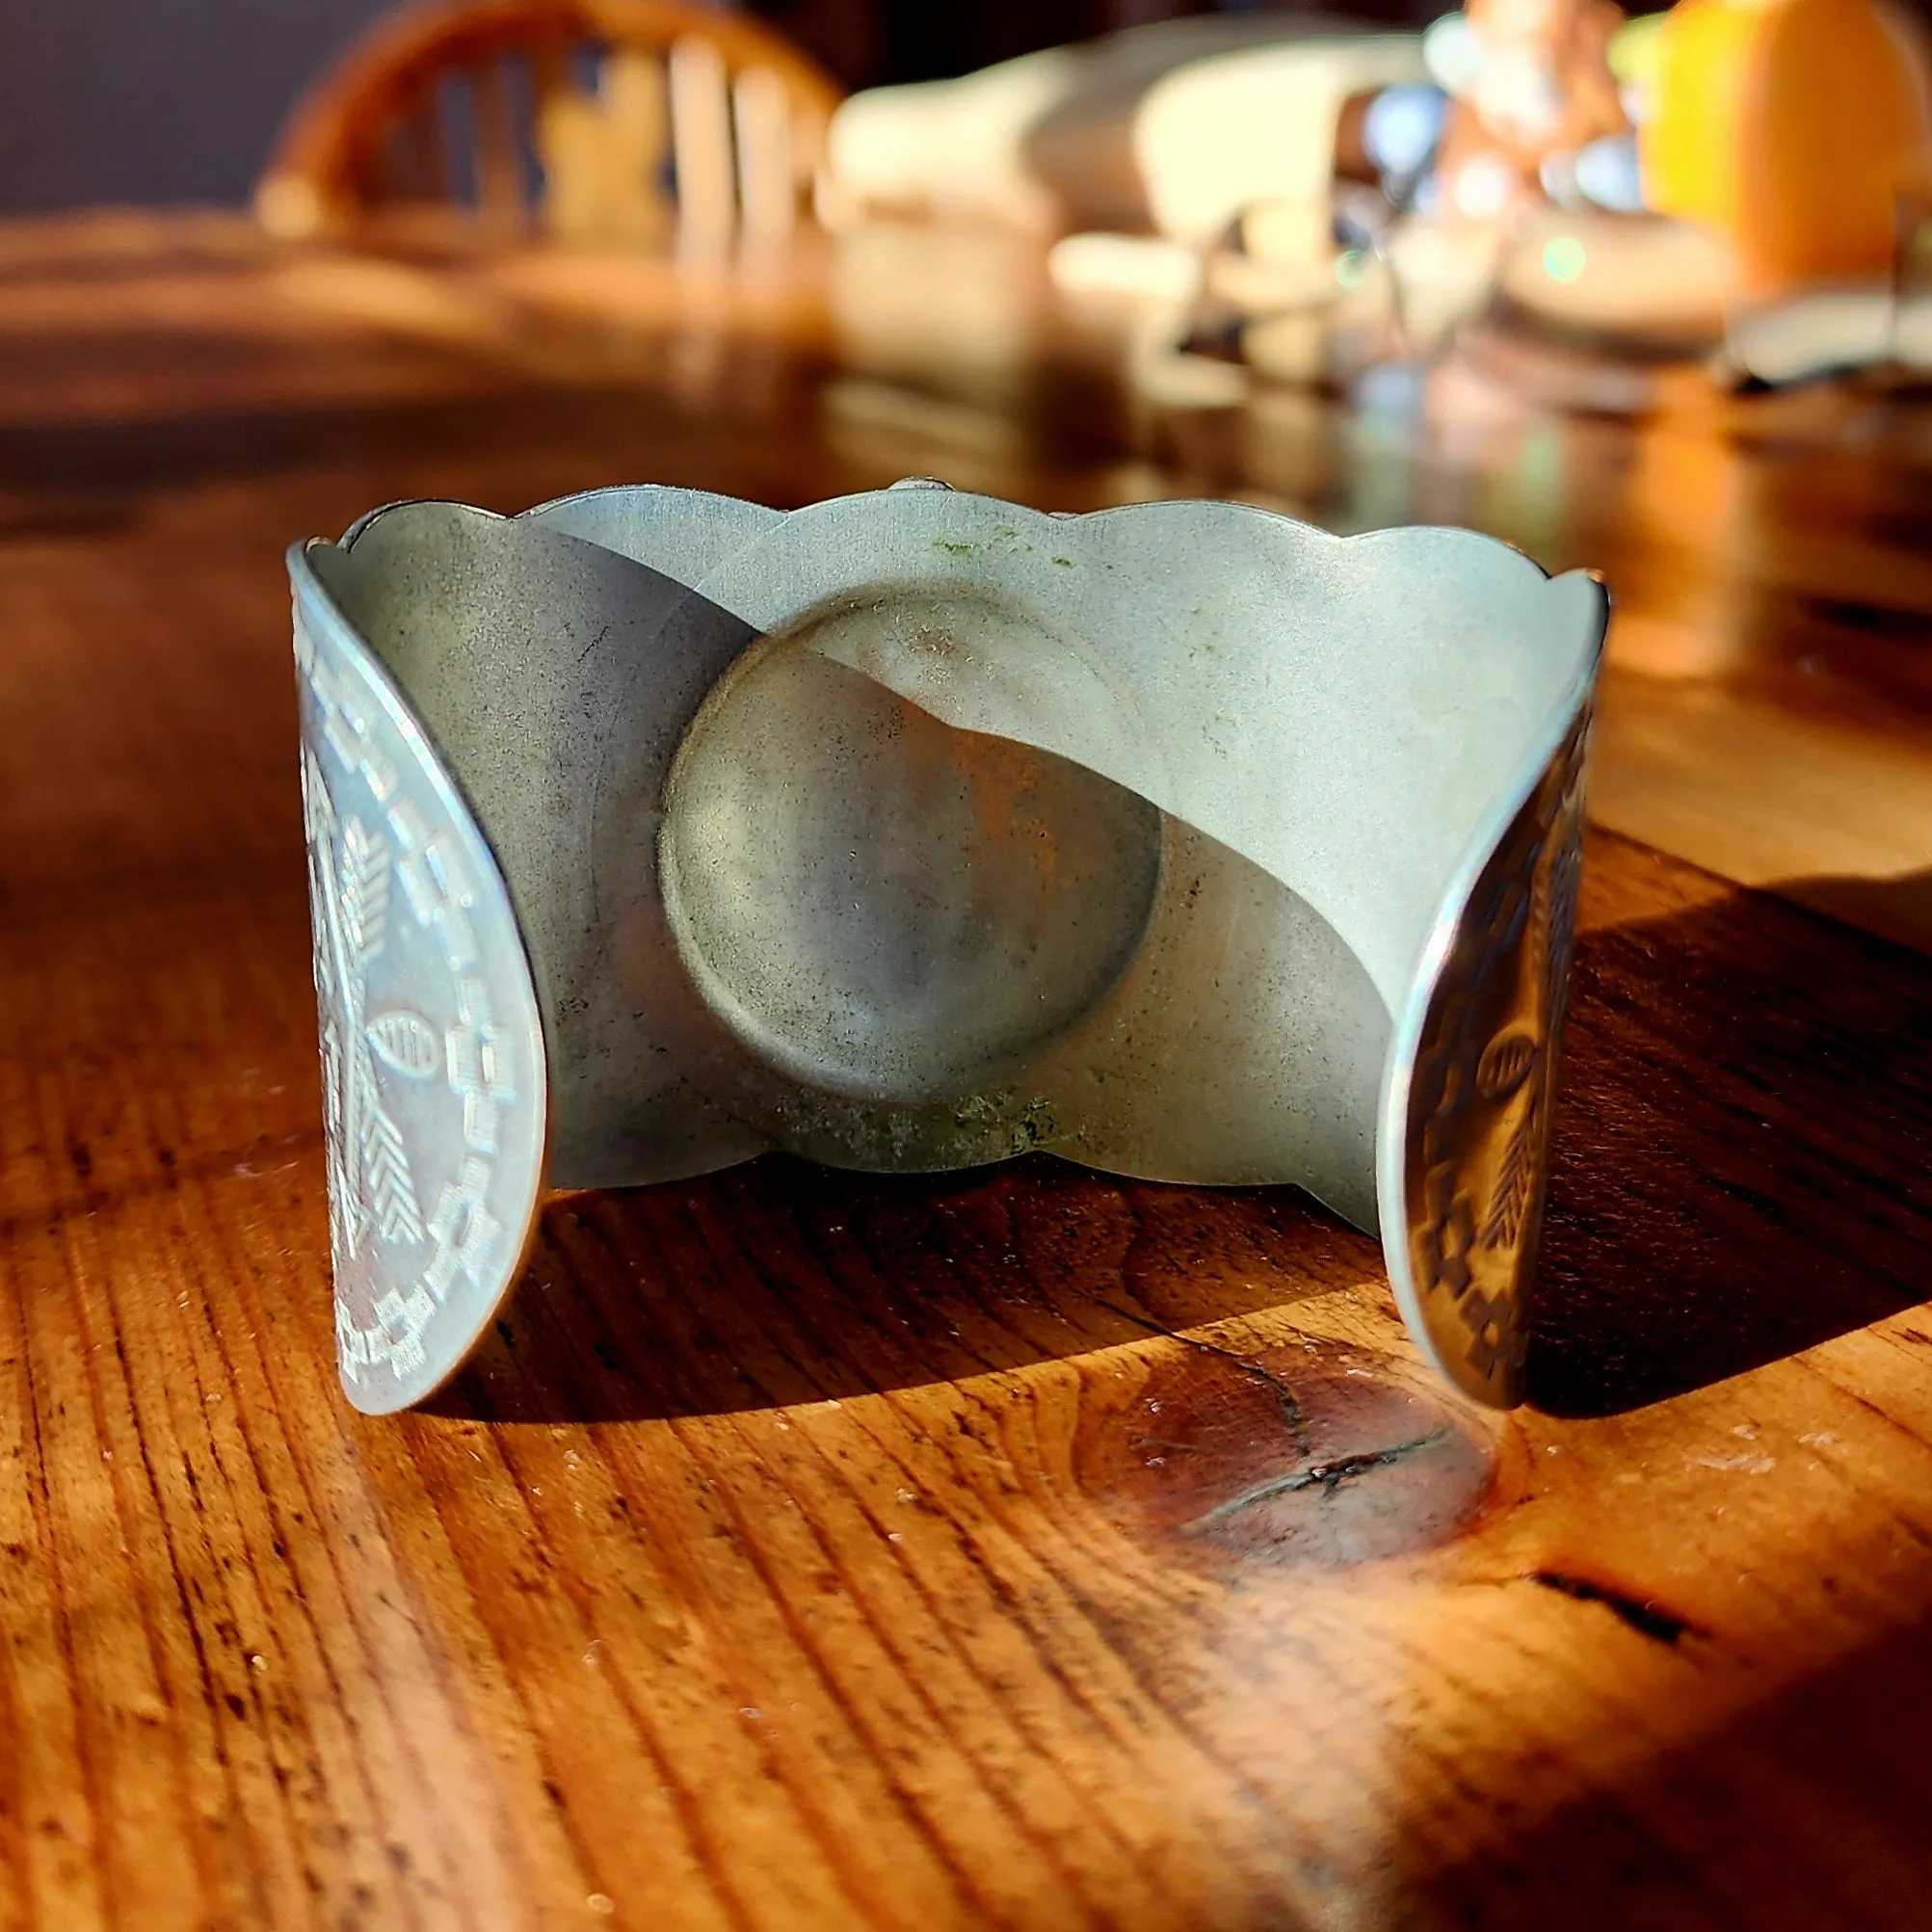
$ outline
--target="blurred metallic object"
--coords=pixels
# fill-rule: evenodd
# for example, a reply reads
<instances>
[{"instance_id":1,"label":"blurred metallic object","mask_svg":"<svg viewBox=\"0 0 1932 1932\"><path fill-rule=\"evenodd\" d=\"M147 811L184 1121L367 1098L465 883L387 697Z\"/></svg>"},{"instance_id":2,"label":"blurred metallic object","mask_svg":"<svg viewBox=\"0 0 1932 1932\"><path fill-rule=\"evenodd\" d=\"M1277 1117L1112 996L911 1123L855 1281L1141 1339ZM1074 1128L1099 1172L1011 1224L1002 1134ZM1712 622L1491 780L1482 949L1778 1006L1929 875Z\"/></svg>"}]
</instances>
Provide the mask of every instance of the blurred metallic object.
<instances>
[{"instance_id":1,"label":"blurred metallic object","mask_svg":"<svg viewBox=\"0 0 1932 1932\"><path fill-rule=\"evenodd\" d=\"M353 1402L382 1412L420 1399L458 1367L516 1281L545 1175L558 1186L628 1186L703 1172L775 1149L875 1172L954 1169L1045 1148L1109 1171L1201 1184L1297 1183L1383 1239L1395 1290L1418 1342L1452 1381L1486 1402L1517 1401L1575 899L1583 756L1607 600L1584 572L1550 580L1515 550L1465 531L1404 528L1346 540L1241 505L1170 501L1070 518L915 484L782 514L692 491L646 487L595 491L507 519L446 502L401 505L292 553L342 1372Z\"/></svg>"}]
</instances>

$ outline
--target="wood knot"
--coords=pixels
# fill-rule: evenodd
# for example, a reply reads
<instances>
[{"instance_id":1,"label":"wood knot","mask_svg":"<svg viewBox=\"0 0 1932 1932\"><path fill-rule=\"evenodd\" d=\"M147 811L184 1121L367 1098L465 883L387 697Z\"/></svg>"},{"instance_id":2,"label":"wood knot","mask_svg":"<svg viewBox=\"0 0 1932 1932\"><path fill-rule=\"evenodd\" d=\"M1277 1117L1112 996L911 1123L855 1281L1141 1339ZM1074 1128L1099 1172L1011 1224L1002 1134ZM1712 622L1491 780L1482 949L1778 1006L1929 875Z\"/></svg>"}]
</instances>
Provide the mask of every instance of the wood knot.
<instances>
[{"instance_id":1,"label":"wood knot","mask_svg":"<svg viewBox=\"0 0 1932 1932\"><path fill-rule=\"evenodd\" d=\"M1279 1348L1250 1355L1196 1344L1158 1365L1097 1434L1087 1465L1087 1478L1124 1523L1210 1560L1226 1555L1330 1567L1410 1553L1449 1540L1476 1515L1493 1484L1494 1445L1460 1410L1392 1380L1393 1364L1352 1349L1342 1363Z\"/></svg>"}]
</instances>

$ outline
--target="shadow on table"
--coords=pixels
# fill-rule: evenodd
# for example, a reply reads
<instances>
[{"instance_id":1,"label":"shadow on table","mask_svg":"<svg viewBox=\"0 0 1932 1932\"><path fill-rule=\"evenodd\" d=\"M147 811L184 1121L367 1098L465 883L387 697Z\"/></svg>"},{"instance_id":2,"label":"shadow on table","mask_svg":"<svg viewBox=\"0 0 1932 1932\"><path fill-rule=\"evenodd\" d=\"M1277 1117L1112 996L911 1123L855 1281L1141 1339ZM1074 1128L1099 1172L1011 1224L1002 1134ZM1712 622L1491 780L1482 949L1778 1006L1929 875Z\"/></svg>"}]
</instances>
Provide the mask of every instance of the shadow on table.
<instances>
[{"instance_id":1,"label":"shadow on table","mask_svg":"<svg viewBox=\"0 0 1932 1932\"><path fill-rule=\"evenodd\" d=\"M1823 877L1789 881L1776 888L1803 905L1853 926L1919 951L1932 953L1932 869L1901 877L1877 879Z\"/></svg>"},{"instance_id":2,"label":"shadow on table","mask_svg":"<svg viewBox=\"0 0 1932 1932\"><path fill-rule=\"evenodd\" d=\"M567 1196L549 1204L528 1281L464 1374L430 1409L503 1421L588 1421L710 1415L807 1403L973 1377L1113 1347L1377 1279L1378 1248L1289 1187L1212 1191L1115 1179L1037 1154L994 1169L917 1177L868 1177L775 1155L722 1173L631 1192Z\"/></svg>"},{"instance_id":3,"label":"shadow on table","mask_svg":"<svg viewBox=\"0 0 1932 1932\"><path fill-rule=\"evenodd\" d=\"M1440 1913L1425 1921L1490 1927L1669 1928L1923 1926L1932 1891L1932 1839L1923 1826L1932 1797L1932 1768L1922 1745L1932 1715L1932 1621L1923 1620L1882 1636L1764 1698L1690 1744L1664 1753L1465 1864L1432 1875L1421 1884Z\"/></svg>"},{"instance_id":4,"label":"shadow on table","mask_svg":"<svg viewBox=\"0 0 1932 1932\"><path fill-rule=\"evenodd\" d=\"M1556 1415L1613 1414L1728 1377L1912 1306L1932 1289L1932 962L1766 894L1737 890L1680 914L1588 931L1580 940L1529 1371L1530 1400ZM892 1178L834 1172L784 1158L629 1194L571 1196L550 1203L530 1280L469 1371L434 1408L503 1420L588 1420L727 1414L953 1380L1091 1352L1379 1280L1379 1250L1290 1189L1209 1191L1117 1180L1040 1156L979 1173ZM1834 882L1805 883L1817 904Z\"/></svg>"},{"instance_id":5,"label":"shadow on table","mask_svg":"<svg viewBox=\"0 0 1932 1932\"><path fill-rule=\"evenodd\" d=\"M1898 1311L1932 1291L1932 961L1765 894L1739 890L1682 914L1586 933L1579 942L1529 1373L1530 1400L1557 1414L1610 1414L1716 1381ZM1779 890L1896 930L1932 917L1932 873L1893 883L1802 880Z\"/></svg>"}]
</instances>

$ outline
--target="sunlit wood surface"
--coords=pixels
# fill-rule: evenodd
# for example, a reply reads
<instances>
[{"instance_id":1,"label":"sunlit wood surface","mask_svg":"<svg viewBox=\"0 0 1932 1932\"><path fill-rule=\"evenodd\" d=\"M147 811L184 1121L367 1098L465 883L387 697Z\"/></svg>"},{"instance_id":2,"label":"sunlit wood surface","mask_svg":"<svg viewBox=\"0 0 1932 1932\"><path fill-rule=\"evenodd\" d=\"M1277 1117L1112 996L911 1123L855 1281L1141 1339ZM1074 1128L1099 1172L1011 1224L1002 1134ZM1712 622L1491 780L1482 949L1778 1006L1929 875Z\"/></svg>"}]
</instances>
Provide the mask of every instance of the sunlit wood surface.
<instances>
[{"instance_id":1,"label":"sunlit wood surface","mask_svg":"<svg viewBox=\"0 0 1932 1932\"><path fill-rule=\"evenodd\" d=\"M1685 407L1643 421L1559 415L1460 365L1345 407L1284 390L1198 411L1135 401L1122 318L1055 311L1032 255L885 232L784 274L538 256L487 269L278 250L219 217L0 228L0 1927L1178 1928L1924 1926L1932 1904L1932 409L1832 393ZM387 498L437 493L510 509L582 486L651 477L793 504L915 472L1072 511L1171 492L1237 495L1350 528L1408 518L1475 523L1554 566L1598 565L1618 597L1530 1410L1489 1417L1436 1387L1400 1334L1375 1245L1286 1192L1219 1194L1123 1183L1049 1163L892 1183L771 1161L691 1184L553 1203L530 1282L477 1366L431 1414L358 1418L335 1389L282 548Z\"/></svg>"}]
</instances>

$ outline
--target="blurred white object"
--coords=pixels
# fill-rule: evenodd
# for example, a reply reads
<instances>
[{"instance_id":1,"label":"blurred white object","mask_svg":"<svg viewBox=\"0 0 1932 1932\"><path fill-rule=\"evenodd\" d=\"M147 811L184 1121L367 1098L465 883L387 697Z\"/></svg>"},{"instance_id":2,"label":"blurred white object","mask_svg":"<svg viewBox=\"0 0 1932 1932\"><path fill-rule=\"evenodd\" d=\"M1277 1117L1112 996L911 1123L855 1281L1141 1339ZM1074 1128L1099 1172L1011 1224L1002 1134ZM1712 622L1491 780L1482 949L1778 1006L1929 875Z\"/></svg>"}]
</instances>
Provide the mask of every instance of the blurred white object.
<instances>
[{"instance_id":1,"label":"blurred white object","mask_svg":"<svg viewBox=\"0 0 1932 1932\"><path fill-rule=\"evenodd\" d=\"M1423 35L1423 57L1431 79L1452 96L1467 97L1472 93L1482 66L1482 50L1479 36L1466 15L1457 11L1439 17Z\"/></svg>"},{"instance_id":2,"label":"blurred white object","mask_svg":"<svg viewBox=\"0 0 1932 1932\"><path fill-rule=\"evenodd\" d=\"M1500 40L1459 11L1440 17L1423 35L1423 55L1430 75L1446 93L1469 102L1486 124L1528 144L1546 140L1563 119L1563 96L1549 57L1522 44Z\"/></svg>"},{"instance_id":3,"label":"blurred white object","mask_svg":"<svg viewBox=\"0 0 1932 1932\"><path fill-rule=\"evenodd\" d=\"M1201 238L1216 233L1249 204L1266 201L1328 201L1332 185L1338 121L1344 103L1353 95L1426 79L1419 38L1412 35L1358 35L1256 49L1191 64L1151 88L1133 119L1133 146L1154 227L1166 234Z\"/></svg>"},{"instance_id":4,"label":"blurred white object","mask_svg":"<svg viewBox=\"0 0 1932 1932\"><path fill-rule=\"evenodd\" d=\"M1504 46L1486 53L1472 100L1487 124L1509 131L1524 144L1537 144L1552 139L1564 119L1564 98L1551 60L1536 51L1519 46Z\"/></svg>"},{"instance_id":5,"label":"blurred white object","mask_svg":"<svg viewBox=\"0 0 1932 1932\"><path fill-rule=\"evenodd\" d=\"M1455 327L1480 311L1488 303L1495 278L1499 238L1494 231L1463 226L1443 226L1428 221L1414 221L1398 225L1387 240L1385 254L1399 310L1401 330L1412 355L1428 356L1443 343Z\"/></svg>"},{"instance_id":6,"label":"blurred white object","mask_svg":"<svg viewBox=\"0 0 1932 1932\"><path fill-rule=\"evenodd\" d=\"M1048 273L1057 290L1071 296L1104 295L1186 304L1199 293L1202 278L1201 251L1170 240L1101 232L1085 232L1064 237L1048 253Z\"/></svg>"},{"instance_id":7,"label":"blurred white object","mask_svg":"<svg viewBox=\"0 0 1932 1932\"><path fill-rule=\"evenodd\" d=\"M1578 194L1593 204L1612 212L1634 214L1643 212L1646 206L1635 132L1606 136L1585 146L1575 157L1574 181Z\"/></svg>"},{"instance_id":8,"label":"blurred white object","mask_svg":"<svg viewBox=\"0 0 1932 1932\"><path fill-rule=\"evenodd\" d=\"M1388 185L1417 182L1431 166L1444 129L1449 95L1436 85L1398 85L1380 92L1368 106L1363 128L1363 149Z\"/></svg>"},{"instance_id":9,"label":"blurred white object","mask_svg":"<svg viewBox=\"0 0 1932 1932\"><path fill-rule=\"evenodd\" d=\"M950 81L869 91L844 101L833 120L828 143L827 205L834 215L873 208L910 209L1015 225L1155 230L1188 240L1209 235L1256 200L1327 198L1341 106L1353 94L1426 78L1418 36L1372 33L1317 14L1189 18L1131 30L1080 46L1048 50Z\"/></svg>"},{"instance_id":10,"label":"blurred white object","mask_svg":"<svg viewBox=\"0 0 1932 1932\"><path fill-rule=\"evenodd\" d=\"M1084 64L1072 49L1049 49L949 81L870 90L849 97L834 115L828 135L827 171L834 208L918 208L939 215L989 218L1016 225L1038 225L1051 218L1053 198L1028 168L1024 147L1026 132L1073 93Z\"/></svg>"},{"instance_id":11,"label":"blurred white object","mask_svg":"<svg viewBox=\"0 0 1932 1932\"><path fill-rule=\"evenodd\" d=\"M1921 383L1932 368L1932 300L1913 296L1901 301L1887 287L1848 285L1807 290L1771 304L1731 317L1717 369L1720 379L1734 384L1750 381L1776 387L1867 369L1889 370L1895 376Z\"/></svg>"},{"instance_id":12,"label":"blurred white object","mask_svg":"<svg viewBox=\"0 0 1932 1932\"><path fill-rule=\"evenodd\" d=\"M1499 155L1477 154L1463 167L1454 182L1453 199L1456 212L1472 223L1496 222L1507 209L1517 179L1515 172Z\"/></svg>"},{"instance_id":13,"label":"blurred white object","mask_svg":"<svg viewBox=\"0 0 1932 1932\"><path fill-rule=\"evenodd\" d=\"M1258 248L1248 238L1244 249L1203 249L1161 238L1088 232L1063 238L1048 253L1048 273L1057 290L1072 297L1105 296L1166 304L1186 304L1203 295L1250 316L1333 304L1361 284L1364 253ZM1242 219L1244 239L1258 231L1267 235L1277 206L1266 204Z\"/></svg>"}]
</instances>

